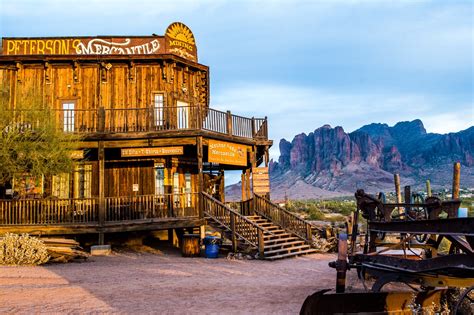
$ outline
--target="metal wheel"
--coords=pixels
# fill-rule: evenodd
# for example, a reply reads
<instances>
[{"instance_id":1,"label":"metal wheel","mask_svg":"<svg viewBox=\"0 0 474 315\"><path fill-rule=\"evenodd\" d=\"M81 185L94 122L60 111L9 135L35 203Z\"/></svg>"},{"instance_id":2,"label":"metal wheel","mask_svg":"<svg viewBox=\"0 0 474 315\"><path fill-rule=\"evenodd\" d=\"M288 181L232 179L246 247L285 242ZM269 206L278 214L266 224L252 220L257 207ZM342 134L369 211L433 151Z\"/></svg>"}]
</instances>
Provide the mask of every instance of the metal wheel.
<instances>
[{"instance_id":1,"label":"metal wheel","mask_svg":"<svg viewBox=\"0 0 474 315\"><path fill-rule=\"evenodd\" d=\"M472 287L467 288L460 296L458 301L454 307L452 313L456 315L473 314L474 314L474 286L470 286Z\"/></svg>"}]
</instances>

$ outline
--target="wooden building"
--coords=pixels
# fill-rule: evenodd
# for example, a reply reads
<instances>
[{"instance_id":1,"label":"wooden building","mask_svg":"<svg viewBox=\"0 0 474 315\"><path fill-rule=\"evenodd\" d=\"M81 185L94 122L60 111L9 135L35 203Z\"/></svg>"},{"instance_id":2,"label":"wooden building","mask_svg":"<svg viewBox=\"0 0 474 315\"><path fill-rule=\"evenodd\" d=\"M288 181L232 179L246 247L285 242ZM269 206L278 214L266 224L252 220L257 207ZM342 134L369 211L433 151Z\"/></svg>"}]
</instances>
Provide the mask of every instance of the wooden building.
<instances>
[{"instance_id":1,"label":"wooden building","mask_svg":"<svg viewBox=\"0 0 474 315\"><path fill-rule=\"evenodd\" d=\"M175 229L198 227L204 224L204 196L211 196L224 203L224 170L242 170L243 200L251 198L251 171L257 172L262 180L253 187L260 193L268 193L268 150L272 143L267 137L267 118L242 117L227 111L219 111L209 107L210 68L199 63L194 35L188 27L181 23L173 23L167 29L164 36L119 36L40 38L3 38L0 60L0 76L1 92L8 97L8 110L14 111L27 97L33 97L52 110L58 128L66 132L81 135L80 148L73 153L76 161L73 173L32 180L28 189L23 189L24 183L15 183L10 187L0 187L0 234L10 231L47 234L65 234L98 233L101 244L105 233L144 230Z\"/></svg>"}]
</instances>

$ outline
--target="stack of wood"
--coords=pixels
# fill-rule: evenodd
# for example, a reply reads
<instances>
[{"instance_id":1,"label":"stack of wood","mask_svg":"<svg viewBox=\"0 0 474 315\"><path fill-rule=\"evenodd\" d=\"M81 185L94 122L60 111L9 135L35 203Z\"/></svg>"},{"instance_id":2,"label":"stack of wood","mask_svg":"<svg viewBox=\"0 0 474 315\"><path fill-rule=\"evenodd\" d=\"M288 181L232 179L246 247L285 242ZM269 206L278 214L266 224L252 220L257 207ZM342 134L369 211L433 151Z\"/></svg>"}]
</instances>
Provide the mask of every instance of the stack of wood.
<instances>
[{"instance_id":1,"label":"stack of wood","mask_svg":"<svg viewBox=\"0 0 474 315\"><path fill-rule=\"evenodd\" d=\"M44 242L50 256L50 262L60 262L65 263L77 259L87 259L90 255L82 249L77 241L71 239L57 238L40 238L40 240Z\"/></svg>"}]
</instances>

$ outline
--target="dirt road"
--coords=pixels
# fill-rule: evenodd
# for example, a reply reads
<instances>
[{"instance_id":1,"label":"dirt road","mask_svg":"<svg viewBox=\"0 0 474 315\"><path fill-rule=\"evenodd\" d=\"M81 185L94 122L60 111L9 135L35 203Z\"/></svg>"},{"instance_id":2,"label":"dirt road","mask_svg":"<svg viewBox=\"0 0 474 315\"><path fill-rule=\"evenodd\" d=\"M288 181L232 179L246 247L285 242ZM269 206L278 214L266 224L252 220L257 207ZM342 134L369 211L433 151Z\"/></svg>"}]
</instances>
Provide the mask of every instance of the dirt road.
<instances>
[{"instance_id":1,"label":"dirt road","mask_svg":"<svg viewBox=\"0 0 474 315\"><path fill-rule=\"evenodd\" d=\"M253 260L240 261L236 260L195 258L182 258L177 251L161 254L122 252L106 257L91 257L88 261L80 263L57 264L40 267L0 267L0 313L30 314L35 313L113 313L136 314L154 313L167 314L297 314L305 298L317 290L334 287L335 279L335 271L327 266L328 262L335 259L335 255L317 254L304 257L273 262Z\"/></svg>"}]
</instances>

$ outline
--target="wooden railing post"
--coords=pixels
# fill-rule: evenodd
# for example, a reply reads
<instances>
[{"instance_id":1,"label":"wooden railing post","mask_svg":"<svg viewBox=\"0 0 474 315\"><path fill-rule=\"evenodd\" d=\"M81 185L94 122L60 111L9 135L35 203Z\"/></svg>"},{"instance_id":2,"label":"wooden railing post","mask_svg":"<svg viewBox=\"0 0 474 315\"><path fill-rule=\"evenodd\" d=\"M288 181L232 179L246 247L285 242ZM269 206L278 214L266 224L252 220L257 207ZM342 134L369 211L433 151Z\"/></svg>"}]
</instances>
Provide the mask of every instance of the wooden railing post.
<instances>
[{"instance_id":1,"label":"wooden railing post","mask_svg":"<svg viewBox=\"0 0 474 315\"><path fill-rule=\"evenodd\" d=\"M227 116L226 114L227 120L227 133L228 135L232 135L233 134L232 117L231 111L227 111Z\"/></svg>"},{"instance_id":2,"label":"wooden railing post","mask_svg":"<svg viewBox=\"0 0 474 315\"><path fill-rule=\"evenodd\" d=\"M98 114L97 127L97 131L100 132L105 132L105 108L102 106L98 108Z\"/></svg>"},{"instance_id":3,"label":"wooden railing post","mask_svg":"<svg viewBox=\"0 0 474 315\"><path fill-rule=\"evenodd\" d=\"M252 137L253 139L256 135L255 120L254 116L253 118L252 116L251 123L251 127Z\"/></svg>"},{"instance_id":4,"label":"wooden railing post","mask_svg":"<svg viewBox=\"0 0 474 315\"><path fill-rule=\"evenodd\" d=\"M455 162L453 166L453 174L452 193L452 199L459 199L460 191L460 169L461 167L460 162Z\"/></svg>"},{"instance_id":5,"label":"wooden railing post","mask_svg":"<svg viewBox=\"0 0 474 315\"><path fill-rule=\"evenodd\" d=\"M262 230L261 229L257 229L258 237L258 247L259 259L264 259L264 235Z\"/></svg>"},{"instance_id":6,"label":"wooden railing post","mask_svg":"<svg viewBox=\"0 0 474 315\"><path fill-rule=\"evenodd\" d=\"M312 232L311 225L306 223L306 237L309 244L311 245L312 241Z\"/></svg>"},{"instance_id":7,"label":"wooden railing post","mask_svg":"<svg viewBox=\"0 0 474 315\"><path fill-rule=\"evenodd\" d=\"M237 244L236 229L235 218L235 214L231 212L230 215L230 226L231 230L232 248L234 253L237 252Z\"/></svg>"}]
</instances>

